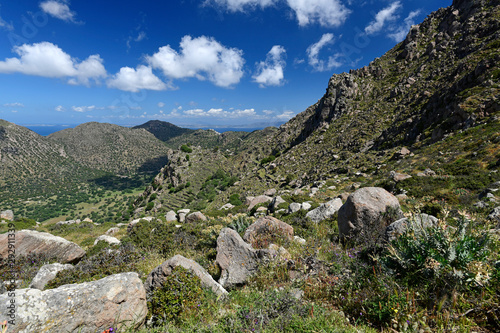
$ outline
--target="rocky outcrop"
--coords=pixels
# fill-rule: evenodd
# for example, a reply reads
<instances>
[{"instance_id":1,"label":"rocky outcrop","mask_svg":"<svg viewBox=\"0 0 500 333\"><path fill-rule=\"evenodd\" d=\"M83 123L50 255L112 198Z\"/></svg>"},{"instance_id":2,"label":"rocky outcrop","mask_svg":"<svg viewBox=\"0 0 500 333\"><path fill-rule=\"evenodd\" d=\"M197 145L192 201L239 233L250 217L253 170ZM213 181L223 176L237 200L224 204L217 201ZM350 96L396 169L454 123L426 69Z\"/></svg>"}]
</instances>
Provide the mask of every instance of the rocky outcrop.
<instances>
[{"instance_id":1,"label":"rocky outcrop","mask_svg":"<svg viewBox=\"0 0 500 333\"><path fill-rule=\"evenodd\" d=\"M488 218L490 220L495 221L499 223L500 223L500 206L495 208L489 213Z\"/></svg>"},{"instance_id":2,"label":"rocky outcrop","mask_svg":"<svg viewBox=\"0 0 500 333\"><path fill-rule=\"evenodd\" d=\"M185 221L187 223L193 223L199 221L206 221L207 219L205 215L204 215L200 212L194 212L186 216Z\"/></svg>"},{"instance_id":3,"label":"rocky outcrop","mask_svg":"<svg viewBox=\"0 0 500 333\"><path fill-rule=\"evenodd\" d=\"M358 190L349 196L346 202L338 211L338 223L340 236L345 239L350 239L356 242L362 241L377 240L385 230L388 224L403 217L398 199L393 195L382 188L370 187L366 187Z\"/></svg>"},{"instance_id":4,"label":"rocky outcrop","mask_svg":"<svg viewBox=\"0 0 500 333\"><path fill-rule=\"evenodd\" d=\"M172 210L168 212L167 213L165 216L167 222L177 221L177 214Z\"/></svg>"},{"instance_id":5,"label":"rocky outcrop","mask_svg":"<svg viewBox=\"0 0 500 333\"><path fill-rule=\"evenodd\" d=\"M10 332L28 333L37 332L68 332L89 333L102 332L111 327L121 329L129 327L133 329L141 326L147 315L146 293L142 282L136 273L122 273L104 278L100 280L86 283L66 285L53 289L42 291L35 289L26 289L16 290L16 303L15 324ZM0 295L0 304L9 304L8 294ZM6 309L1 309L0 314L0 321L8 320Z\"/></svg>"},{"instance_id":6,"label":"rocky outcrop","mask_svg":"<svg viewBox=\"0 0 500 333\"><path fill-rule=\"evenodd\" d=\"M15 233L15 251L16 256L25 256L31 253L36 254L43 254L49 257L55 258L62 263L76 263L85 255L85 251L76 244L65 239L48 233L29 230L22 230ZM8 246L9 242L7 233L0 236L0 255L4 258L6 258L8 254Z\"/></svg>"},{"instance_id":7,"label":"rocky outcrop","mask_svg":"<svg viewBox=\"0 0 500 333\"><path fill-rule=\"evenodd\" d=\"M107 235L100 235L94 242L94 247L99 241L103 241L106 242L111 245L119 245L122 243L117 238Z\"/></svg>"},{"instance_id":8,"label":"rocky outcrop","mask_svg":"<svg viewBox=\"0 0 500 333\"><path fill-rule=\"evenodd\" d=\"M318 207L307 213L306 217L310 218L312 221L317 223L323 220L333 217L335 213L339 210L342 205L342 200L338 198L330 201L322 204Z\"/></svg>"},{"instance_id":9,"label":"rocky outcrop","mask_svg":"<svg viewBox=\"0 0 500 333\"><path fill-rule=\"evenodd\" d=\"M287 203L286 202L281 196L277 196L275 197L274 197L268 207L268 208L270 212L275 212L277 209L278 211L278 206L283 203Z\"/></svg>"},{"instance_id":10,"label":"rocky outcrop","mask_svg":"<svg viewBox=\"0 0 500 333\"><path fill-rule=\"evenodd\" d=\"M75 267L70 264L64 264L66 265L56 263L52 264L48 264L41 267L37 274L33 279L29 287L35 289L44 290L46 284L55 278L58 272L65 270L72 269Z\"/></svg>"},{"instance_id":11,"label":"rocky outcrop","mask_svg":"<svg viewBox=\"0 0 500 333\"><path fill-rule=\"evenodd\" d=\"M116 234L118 232L119 232L120 229L118 227L114 227L109 229L104 233L107 235L111 235L109 236Z\"/></svg>"},{"instance_id":12,"label":"rocky outcrop","mask_svg":"<svg viewBox=\"0 0 500 333\"><path fill-rule=\"evenodd\" d=\"M195 275L199 277L203 286L210 289L218 296L222 296L227 294L227 291L209 275L203 267L194 261L186 258L180 255L176 255L155 268L148 276L145 283L145 288L148 295L154 290L163 286L166 277L170 275L175 267L180 266L190 271Z\"/></svg>"},{"instance_id":13,"label":"rocky outcrop","mask_svg":"<svg viewBox=\"0 0 500 333\"><path fill-rule=\"evenodd\" d=\"M4 220L13 221L14 219L14 214L12 210L5 210L0 212L0 220Z\"/></svg>"},{"instance_id":14,"label":"rocky outcrop","mask_svg":"<svg viewBox=\"0 0 500 333\"><path fill-rule=\"evenodd\" d=\"M251 225L247 228L244 234L243 239L246 243L254 244L261 238L267 238L272 239L277 238L281 238L286 241L293 241L294 232L293 227L286 223L273 217L269 216L259 218Z\"/></svg>"},{"instance_id":15,"label":"rocky outcrop","mask_svg":"<svg viewBox=\"0 0 500 333\"><path fill-rule=\"evenodd\" d=\"M216 261L221 269L221 276L218 282L225 288L231 288L245 284L249 277L256 273L258 268L262 261L268 259L270 256L269 250L256 250L242 239L237 232L232 229L224 228L221 231L217 240L217 252Z\"/></svg>"},{"instance_id":16,"label":"rocky outcrop","mask_svg":"<svg viewBox=\"0 0 500 333\"><path fill-rule=\"evenodd\" d=\"M385 238L388 242L395 240L399 236L410 230L414 231L416 234L427 228L433 227L437 226L438 220L435 216L422 213L411 218L403 218L396 221L392 223L386 228L385 234Z\"/></svg>"},{"instance_id":17,"label":"rocky outcrop","mask_svg":"<svg viewBox=\"0 0 500 333\"><path fill-rule=\"evenodd\" d=\"M142 220L147 221L145 222L150 222L155 218L151 216L147 216L149 217L146 217L135 219L130 222L127 227L127 232L130 232L134 227L137 224Z\"/></svg>"},{"instance_id":18,"label":"rocky outcrop","mask_svg":"<svg viewBox=\"0 0 500 333\"><path fill-rule=\"evenodd\" d=\"M257 205L263 203L271 202L273 199L274 198L265 195L262 195L252 198L251 199L247 198L247 201L249 201L248 207L248 211L250 211Z\"/></svg>"}]
</instances>

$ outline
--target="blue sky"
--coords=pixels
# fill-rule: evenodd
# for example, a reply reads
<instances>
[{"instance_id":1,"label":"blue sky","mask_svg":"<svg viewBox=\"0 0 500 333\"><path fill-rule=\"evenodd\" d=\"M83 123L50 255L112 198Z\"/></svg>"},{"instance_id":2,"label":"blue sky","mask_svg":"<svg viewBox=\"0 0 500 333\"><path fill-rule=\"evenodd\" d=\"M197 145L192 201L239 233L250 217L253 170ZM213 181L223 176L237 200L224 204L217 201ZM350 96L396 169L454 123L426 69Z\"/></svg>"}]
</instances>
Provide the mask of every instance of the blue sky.
<instances>
[{"instance_id":1,"label":"blue sky","mask_svg":"<svg viewBox=\"0 0 500 333\"><path fill-rule=\"evenodd\" d=\"M258 127L283 123L321 98L331 75L364 66L403 40L411 25L419 23L432 11L451 5L452 0L233 0L135 1L18 0L12 1L0 0L0 118L23 125L46 124L76 124L93 121L130 125L140 124L154 118L189 127Z\"/></svg>"}]
</instances>

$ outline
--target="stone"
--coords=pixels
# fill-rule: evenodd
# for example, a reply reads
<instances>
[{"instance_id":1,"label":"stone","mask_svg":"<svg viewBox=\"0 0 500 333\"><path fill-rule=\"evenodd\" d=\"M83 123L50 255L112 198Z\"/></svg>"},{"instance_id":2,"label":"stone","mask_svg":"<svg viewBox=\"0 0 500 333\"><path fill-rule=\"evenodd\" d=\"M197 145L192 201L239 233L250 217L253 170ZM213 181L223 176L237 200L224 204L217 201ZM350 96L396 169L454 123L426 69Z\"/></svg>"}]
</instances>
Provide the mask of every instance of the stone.
<instances>
[{"instance_id":1,"label":"stone","mask_svg":"<svg viewBox=\"0 0 500 333\"><path fill-rule=\"evenodd\" d=\"M312 187L310 191L310 192L309 196L312 197L314 197L319 190L320 189L316 187Z\"/></svg>"},{"instance_id":2,"label":"stone","mask_svg":"<svg viewBox=\"0 0 500 333\"><path fill-rule=\"evenodd\" d=\"M150 222L155 218L151 216L147 217L145 217L132 220L128 225L127 228L127 232L130 232L136 224L137 224L142 220L146 220L144 221Z\"/></svg>"},{"instance_id":3,"label":"stone","mask_svg":"<svg viewBox=\"0 0 500 333\"><path fill-rule=\"evenodd\" d=\"M306 240L298 236L294 236L294 241L302 245L305 245L306 244Z\"/></svg>"},{"instance_id":4,"label":"stone","mask_svg":"<svg viewBox=\"0 0 500 333\"><path fill-rule=\"evenodd\" d=\"M325 203L321 204L320 206L307 213L306 217L311 219L312 221L317 223L323 220L333 217L335 213L339 210L342 205L342 199L337 198Z\"/></svg>"},{"instance_id":5,"label":"stone","mask_svg":"<svg viewBox=\"0 0 500 333\"><path fill-rule=\"evenodd\" d=\"M252 225L247 228L243 236L243 240L248 243L252 244L261 237L280 237L288 241L292 241L294 232L293 227L286 223L282 221L271 216L259 217Z\"/></svg>"},{"instance_id":6,"label":"stone","mask_svg":"<svg viewBox=\"0 0 500 333\"><path fill-rule=\"evenodd\" d=\"M60 221L55 224L55 225L59 226L61 225L65 225L78 224L82 222L78 219L76 220Z\"/></svg>"},{"instance_id":7,"label":"stone","mask_svg":"<svg viewBox=\"0 0 500 333\"><path fill-rule=\"evenodd\" d=\"M409 230L414 230L415 234L419 233L423 229L437 226L438 222L437 218L431 215L422 213L411 218L403 218L396 221L392 223L386 228L385 233L385 238L388 242L395 240L399 236L403 234Z\"/></svg>"},{"instance_id":8,"label":"stone","mask_svg":"<svg viewBox=\"0 0 500 333\"><path fill-rule=\"evenodd\" d=\"M56 263L52 264L48 264L41 267L36 275L31 282L30 287L35 289L44 290L46 284L55 278L58 272L71 269L75 267L70 264L65 264Z\"/></svg>"},{"instance_id":9,"label":"stone","mask_svg":"<svg viewBox=\"0 0 500 333\"><path fill-rule=\"evenodd\" d=\"M312 207L310 203L306 202L305 202L301 204L301 209L307 211Z\"/></svg>"},{"instance_id":10,"label":"stone","mask_svg":"<svg viewBox=\"0 0 500 333\"><path fill-rule=\"evenodd\" d=\"M205 221L208 219L200 212L193 212L186 216L185 221L187 223L193 223L199 221Z\"/></svg>"},{"instance_id":11,"label":"stone","mask_svg":"<svg viewBox=\"0 0 500 333\"><path fill-rule=\"evenodd\" d=\"M500 206L499 206L495 208L489 213L488 218L489 220L496 221L500 223Z\"/></svg>"},{"instance_id":12,"label":"stone","mask_svg":"<svg viewBox=\"0 0 500 333\"><path fill-rule=\"evenodd\" d=\"M21 333L44 332L68 332L89 333L102 332L112 327L120 331L128 329L138 329L144 321L148 312L145 289L142 282L137 273L124 273L109 276L97 281L78 284L64 285L58 288L43 291L36 289L24 289L16 290L16 305L15 324L9 332ZM0 295L0 304L7 304L10 300L8 294ZM0 312L0 321L10 320L3 308Z\"/></svg>"},{"instance_id":13,"label":"stone","mask_svg":"<svg viewBox=\"0 0 500 333\"><path fill-rule=\"evenodd\" d=\"M30 230L22 230L15 233L15 253L16 257L21 256L26 256L31 253L34 254L43 254L49 257L55 258L62 263L76 263L85 255L85 251L80 246L61 237L55 236L49 233ZM8 233L0 235L0 254L3 258L7 258L8 254Z\"/></svg>"},{"instance_id":14,"label":"stone","mask_svg":"<svg viewBox=\"0 0 500 333\"><path fill-rule=\"evenodd\" d=\"M338 224L340 237L344 239L349 238L356 242L360 242L372 240L376 241L385 232L386 226L394 221L404 217L402 213L398 199L393 195L384 189L375 187L366 187L358 190L349 196L345 204L338 210Z\"/></svg>"},{"instance_id":15,"label":"stone","mask_svg":"<svg viewBox=\"0 0 500 333\"><path fill-rule=\"evenodd\" d=\"M294 213L300 210L302 206L300 203L294 203L296 202L292 203L291 203L288 208L288 212L289 214Z\"/></svg>"},{"instance_id":16,"label":"stone","mask_svg":"<svg viewBox=\"0 0 500 333\"><path fill-rule=\"evenodd\" d=\"M398 182L402 181L406 179L413 178L409 175L400 173L393 171L391 171L390 174L390 178L396 182Z\"/></svg>"},{"instance_id":17,"label":"stone","mask_svg":"<svg viewBox=\"0 0 500 333\"><path fill-rule=\"evenodd\" d=\"M184 214L186 215L190 213L190 209L181 209L176 212L179 214Z\"/></svg>"},{"instance_id":18,"label":"stone","mask_svg":"<svg viewBox=\"0 0 500 333\"><path fill-rule=\"evenodd\" d=\"M94 246L100 241L104 241L111 245L119 245L122 243L117 238L107 235L100 235L94 242Z\"/></svg>"},{"instance_id":19,"label":"stone","mask_svg":"<svg viewBox=\"0 0 500 333\"><path fill-rule=\"evenodd\" d=\"M275 195L276 195L277 192L276 189L272 188L274 189L269 189L266 191L264 193L265 196L271 196L271 197Z\"/></svg>"},{"instance_id":20,"label":"stone","mask_svg":"<svg viewBox=\"0 0 500 333\"><path fill-rule=\"evenodd\" d=\"M183 223L185 222L186 214L187 213L178 213L179 221L179 222Z\"/></svg>"},{"instance_id":21,"label":"stone","mask_svg":"<svg viewBox=\"0 0 500 333\"><path fill-rule=\"evenodd\" d=\"M218 282L225 288L231 288L245 284L249 277L256 273L262 262L269 259L270 255L269 250L254 250L251 245L245 242L235 230L228 228L223 228L217 239L217 251L216 262L221 269L221 276Z\"/></svg>"},{"instance_id":22,"label":"stone","mask_svg":"<svg viewBox=\"0 0 500 333\"><path fill-rule=\"evenodd\" d=\"M114 227L109 229L104 233L107 235L111 235L109 236L116 234L118 232L119 232L120 229L118 227Z\"/></svg>"},{"instance_id":23,"label":"stone","mask_svg":"<svg viewBox=\"0 0 500 333\"><path fill-rule=\"evenodd\" d=\"M417 176L420 177L432 177L436 176L436 173L432 170L428 168L425 171L417 173Z\"/></svg>"},{"instance_id":24,"label":"stone","mask_svg":"<svg viewBox=\"0 0 500 333\"><path fill-rule=\"evenodd\" d=\"M93 223L93 220L87 217L82 221L85 222Z\"/></svg>"},{"instance_id":25,"label":"stone","mask_svg":"<svg viewBox=\"0 0 500 333\"><path fill-rule=\"evenodd\" d=\"M268 209L265 207L258 207L256 210L256 212L260 213L263 212L267 212Z\"/></svg>"},{"instance_id":26,"label":"stone","mask_svg":"<svg viewBox=\"0 0 500 333\"><path fill-rule=\"evenodd\" d=\"M172 210L168 212L167 213L165 216L166 221L168 222L177 221L177 214Z\"/></svg>"},{"instance_id":27,"label":"stone","mask_svg":"<svg viewBox=\"0 0 500 333\"><path fill-rule=\"evenodd\" d=\"M0 220L2 219L10 221L13 221L14 219L14 214L12 210L5 210L0 212Z\"/></svg>"},{"instance_id":28,"label":"stone","mask_svg":"<svg viewBox=\"0 0 500 333\"><path fill-rule=\"evenodd\" d=\"M246 198L245 196L245 200L244 204L248 206L249 205L251 204L252 200L254 200L255 197L253 196L247 196Z\"/></svg>"},{"instance_id":29,"label":"stone","mask_svg":"<svg viewBox=\"0 0 500 333\"><path fill-rule=\"evenodd\" d=\"M274 197L270 204L268 208L269 208L270 212L275 212L278 208L279 205L286 202L281 196L277 196L275 197Z\"/></svg>"},{"instance_id":30,"label":"stone","mask_svg":"<svg viewBox=\"0 0 500 333\"><path fill-rule=\"evenodd\" d=\"M276 245L277 244L270 244L268 248L270 251L271 257L273 260L286 261L291 259L291 255L290 254L284 247Z\"/></svg>"},{"instance_id":31,"label":"stone","mask_svg":"<svg viewBox=\"0 0 500 333\"><path fill-rule=\"evenodd\" d=\"M399 159L403 158L411 153L410 150L405 147L402 148L394 154L394 158Z\"/></svg>"},{"instance_id":32,"label":"stone","mask_svg":"<svg viewBox=\"0 0 500 333\"><path fill-rule=\"evenodd\" d=\"M252 210L256 205L263 203L271 202L273 198L269 196L264 195L260 195L252 199L248 207L248 211Z\"/></svg>"},{"instance_id":33,"label":"stone","mask_svg":"<svg viewBox=\"0 0 500 333\"><path fill-rule=\"evenodd\" d=\"M345 202L347 199L347 198L352 194L348 192L344 192L340 194L339 193L338 198L339 198L343 201L341 202Z\"/></svg>"},{"instance_id":34,"label":"stone","mask_svg":"<svg viewBox=\"0 0 500 333\"><path fill-rule=\"evenodd\" d=\"M180 255L175 255L175 256L164 262L153 270L148 276L145 283L145 288L147 295L150 295L154 290L163 286L166 277L170 275L175 267L180 266L192 272L192 273L200 278L202 286L211 290L218 296L222 296L227 294L227 291L218 283L213 279L203 267L194 261L186 258Z\"/></svg>"},{"instance_id":35,"label":"stone","mask_svg":"<svg viewBox=\"0 0 500 333\"><path fill-rule=\"evenodd\" d=\"M235 206L230 203L228 203L224 205L219 209L222 210L229 210L235 207Z\"/></svg>"}]
</instances>

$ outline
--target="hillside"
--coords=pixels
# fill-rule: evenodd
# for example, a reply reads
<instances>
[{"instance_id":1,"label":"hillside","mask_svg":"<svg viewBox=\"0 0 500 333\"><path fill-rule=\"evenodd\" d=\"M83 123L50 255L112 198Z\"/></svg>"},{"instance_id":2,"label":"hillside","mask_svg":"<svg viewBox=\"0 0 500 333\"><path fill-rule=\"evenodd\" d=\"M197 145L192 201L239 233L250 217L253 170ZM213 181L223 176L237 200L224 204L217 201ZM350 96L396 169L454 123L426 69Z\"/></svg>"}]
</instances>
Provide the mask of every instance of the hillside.
<instances>
[{"instance_id":1,"label":"hillside","mask_svg":"<svg viewBox=\"0 0 500 333\"><path fill-rule=\"evenodd\" d=\"M158 139L165 142L172 138L185 134L188 134L194 132L194 130L179 127L168 122L161 121L157 120L152 120L143 124L133 127L133 129L138 129L142 128L151 133Z\"/></svg>"}]
</instances>

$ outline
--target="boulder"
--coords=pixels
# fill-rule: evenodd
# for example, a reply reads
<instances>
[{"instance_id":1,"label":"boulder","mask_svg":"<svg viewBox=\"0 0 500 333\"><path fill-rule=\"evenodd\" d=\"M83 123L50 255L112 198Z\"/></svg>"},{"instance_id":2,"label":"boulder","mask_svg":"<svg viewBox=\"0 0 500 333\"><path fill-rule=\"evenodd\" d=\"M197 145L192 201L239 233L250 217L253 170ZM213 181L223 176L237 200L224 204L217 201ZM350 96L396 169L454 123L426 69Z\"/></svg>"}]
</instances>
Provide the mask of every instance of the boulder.
<instances>
[{"instance_id":1,"label":"boulder","mask_svg":"<svg viewBox=\"0 0 500 333\"><path fill-rule=\"evenodd\" d=\"M489 213L488 218L490 220L495 221L500 223L500 206L499 206L495 208Z\"/></svg>"},{"instance_id":2,"label":"boulder","mask_svg":"<svg viewBox=\"0 0 500 333\"><path fill-rule=\"evenodd\" d=\"M409 230L413 230L417 234L422 230L431 227L435 227L438 223L438 219L434 216L422 213L422 214L417 215L410 219L408 218L403 218L396 221L392 223L386 228L385 235L385 239L390 242L396 239L396 238Z\"/></svg>"},{"instance_id":3,"label":"boulder","mask_svg":"<svg viewBox=\"0 0 500 333\"><path fill-rule=\"evenodd\" d=\"M177 221L177 214L172 210L168 212L167 213L165 216L167 222Z\"/></svg>"},{"instance_id":4,"label":"boulder","mask_svg":"<svg viewBox=\"0 0 500 333\"><path fill-rule=\"evenodd\" d=\"M270 244L268 248L270 252L271 257L273 260L286 261L291 259L291 255L284 247L276 245L277 244Z\"/></svg>"},{"instance_id":5,"label":"boulder","mask_svg":"<svg viewBox=\"0 0 500 333\"><path fill-rule=\"evenodd\" d=\"M312 207L310 203L308 202L303 202L301 205L301 209L307 211Z\"/></svg>"},{"instance_id":6,"label":"boulder","mask_svg":"<svg viewBox=\"0 0 500 333\"><path fill-rule=\"evenodd\" d=\"M194 212L186 216L185 221L187 223L191 223L199 221L205 221L208 219L200 212Z\"/></svg>"},{"instance_id":7,"label":"boulder","mask_svg":"<svg viewBox=\"0 0 500 333\"><path fill-rule=\"evenodd\" d=\"M376 241L380 235L384 234L387 225L394 221L404 217L402 213L398 199L393 195L384 189L375 187L366 187L358 190L349 196L345 204L338 210L338 220L339 234L341 238L349 238L355 241L367 241L372 240Z\"/></svg>"},{"instance_id":8,"label":"boulder","mask_svg":"<svg viewBox=\"0 0 500 333\"><path fill-rule=\"evenodd\" d=\"M302 245L305 245L306 244L306 240L298 236L294 236L294 241Z\"/></svg>"},{"instance_id":9,"label":"boulder","mask_svg":"<svg viewBox=\"0 0 500 333\"><path fill-rule=\"evenodd\" d=\"M114 227L109 229L104 233L107 235L113 235L117 233L117 231L118 233L120 229L118 227Z\"/></svg>"},{"instance_id":10,"label":"boulder","mask_svg":"<svg viewBox=\"0 0 500 333\"><path fill-rule=\"evenodd\" d=\"M223 228L217 239L217 252L216 261L221 269L221 276L218 282L225 288L231 288L245 284L248 278L257 272L259 266L263 260L268 260L270 256L269 250L254 250L251 245L243 241L243 240L235 230L228 228Z\"/></svg>"},{"instance_id":11,"label":"boulder","mask_svg":"<svg viewBox=\"0 0 500 333\"><path fill-rule=\"evenodd\" d=\"M140 327L144 321L148 311L144 286L137 273L122 273L104 278L100 280L86 283L65 285L58 288L43 291L36 289L24 289L16 290L16 303L15 324L9 332L29 333L36 332L68 332L89 333L102 332L112 327L120 331L129 328L136 329ZM2 294L0 298L0 304L6 304L11 301L7 294ZM0 313L0 321L11 320L4 309Z\"/></svg>"},{"instance_id":12,"label":"boulder","mask_svg":"<svg viewBox=\"0 0 500 333\"><path fill-rule=\"evenodd\" d=\"M412 176L405 174L400 173L393 171L391 171L390 174L390 178L396 182L398 182L402 181L406 179L412 178Z\"/></svg>"},{"instance_id":13,"label":"boulder","mask_svg":"<svg viewBox=\"0 0 500 333\"><path fill-rule=\"evenodd\" d=\"M310 218L312 221L317 223L323 220L333 217L335 213L339 210L342 205L342 199L337 198L322 204L318 207L310 211L306 215L306 217Z\"/></svg>"},{"instance_id":14,"label":"boulder","mask_svg":"<svg viewBox=\"0 0 500 333\"><path fill-rule=\"evenodd\" d=\"M145 283L145 289L148 295L156 289L162 287L167 276L171 274L173 269L178 266L181 266L186 269L191 271L192 273L200 278L202 286L210 289L218 296L226 295L227 291L209 275L203 267L194 261L186 258L180 255L176 255L155 268L148 276Z\"/></svg>"},{"instance_id":15,"label":"boulder","mask_svg":"<svg viewBox=\"0 0 500 333\"><path fill-rule=\"evenodd\" d=\"M107 235L100 235L94 242L94 246L100 241L104 241L111 245L119 245L122 243L117 238Z\"/></svg>"},{"instance_id":16,"label":"boulder","mask_svg":"<svg viewBox=\"0 0 500 333\"><path fill-rule=\"evenodd\" d=\"M436 173L432 170L428 168L422 172L417 173L417 176L420 177L432 177L436 176Z\"/></svg>"},{"instance_id":17,"label":"boulder","mask_svg":"<svg viewBox=\"0 0 500 333\"><path fill-rule=\"evenodd\" d=\"M255 206L262 203L271 202L273 198L269 196L264 195L260 195L252 199L248 207L248 211L252 210Z\"/></svg>"},{"instance_id":18,"label":"boulder","mask_svg":"<svg viewBox=\"0 0 500 333\"><path fill-rule=\"evenodd\" d=\"M229 210L235 207L235 206L230 203L228 203L226 204L222 206L221 206L220 210Z\"/></svg>"},{"instance_id":19,"label":"boulder","mask_svg":"<svg viewBox=\"0 0 500 333\"><path fill-rule=\"evenodd\" d=\"M55 263L53 264L48 264L41 267L36 275L31 282L30 287L35 289L44 290L46 284L55 278L58 272L74 268L74 266L70 264L65 264Z\"/></svg>"},{"instance_id":20,"label":"boulder","mask_svg":"<svg viewBox=\"0 0 500 333\"><path fill-rule=\"evenodd\" d=\"M127 232L130 232L136 224L137 224L142 220L146 220L144 221L150 222L155 218L151 216L147 217L145 217L132 220L128 225L127 228Z\"/></svg>"},{"instance_id":21,"label":"boulder","mask_svg":"<svg viewBox=\"0 0 500 333\"><path fill-rule=\"evenodd\" d=\"M15 233L15 253L16 257L31 254L43 254L49 257L55 258L62 263L76 263L85 255L85 251L76 244L65 239L48 233L29 230L22 230ZM0 254L3 258L7 258L8 254L8 233L0 235Z\"/></svg>"},{"instance_id":22,"label":"boulder","mask_svg":"<svg viewBox=\"0 0 500 333\"><path fill-rule=\"evenodd\" d=\"M56 225L60 226L62 225L66 225L77 224L81 223L81 220L79 219L75 220L61 221L60 221L55 224Z\"/></svg>"},{"instance_id":23,"label":"boulder","mask_svg":"<svg viewBox=\"0 0 500 333\"><path fill-rule=\"evenodd\" d=\"M273 217L269 216L259 218L251 225L247 228L242 239L246 242L253 244L261 237L280 238L280 237L288 241L293 241L294 232L293 227Z\"/></svg>"},{"instance_id":24,"label":"boulder","mask_svg":"<svg viewBox=\"0 0 500 333\"><path fill-rule=\"evenodd\" d=\"M14 219L14 214L12 210L5 210L0 212L0 220L2 219L10 221L13 221Z\"/></svg>"},{"instance_id":25,"label":"boulder","mask_svg":"<svg viewBox=\"0 0 500 333\"><path fill-rule=\"evenodd\" d=\"M264 195L268 196L272 196L271 197L275 195L277 193L276 189L272 188L274 189L269 189L264 192Z\"/></svg>"},{"instance_id":26,"label":"boulder","mask_svg":"<svg viewBox=\"0 0 500 333\"><path fill-rule=\"evenodd\" d=\"M288 213L291 214L296 212L300 210L302 206L300 203L294 203L296 202L292 203L291 203L288 208Z\"/></svg>"},{"instance_id":27,"label":"boulder","mask_svg":"<svg viewBox=\"0 0 500 333\"><path fill-rule=\"evenodd\" d=\"M268 208L270 211L271 212L275 212L278 208L279 205L286 202L281 196L277 196L273 198Z\"/></svg>"},{"instance_id":28,"label":"boulder","mask_svg":"<svg viewBox=\"0 0 500 333\"><path fill-rule=\"evenodd\" d=\"M396 159L400 159L405 157L411 153L406 147L404 147L402 148L394 154L394 158Z\"/></svg>"}]
</instances>

